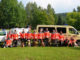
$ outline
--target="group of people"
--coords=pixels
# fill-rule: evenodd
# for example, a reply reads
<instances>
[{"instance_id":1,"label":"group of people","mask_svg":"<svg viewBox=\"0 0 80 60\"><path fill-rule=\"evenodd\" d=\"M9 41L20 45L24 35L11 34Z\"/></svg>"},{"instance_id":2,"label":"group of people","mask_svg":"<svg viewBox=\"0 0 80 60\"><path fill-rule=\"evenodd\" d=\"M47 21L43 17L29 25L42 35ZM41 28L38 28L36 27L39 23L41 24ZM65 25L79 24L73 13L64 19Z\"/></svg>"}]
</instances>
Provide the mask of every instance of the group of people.
<instances>
[{"instance_id":1,"label":"group of people","mask_svg":"<svg viewBox=\"0 0 80 60\"><path fill-rule=\"evenodd\" d=\"M28 29L30 30L26 33L24 30L24 28L22 32L20 32L19 36L16 31L16 29L13 34L10 32L7 34L5 42L5 46L3 47L16 47L19 45L17 44L19 40L21 43L21 47L30 46L44 46L42 47L47 46L72 46L77 45L76 42L76 41L72 36L69 40L67 37L66 38L61 30L59 34L57 31L58 30L54 30L52 31L54 32L50 33L47 27L46 29L43 33L43 29L42 27L38 33L37 33L35 29L33 33L31 32L31 28Z\"/></svg>"}]
</instances>

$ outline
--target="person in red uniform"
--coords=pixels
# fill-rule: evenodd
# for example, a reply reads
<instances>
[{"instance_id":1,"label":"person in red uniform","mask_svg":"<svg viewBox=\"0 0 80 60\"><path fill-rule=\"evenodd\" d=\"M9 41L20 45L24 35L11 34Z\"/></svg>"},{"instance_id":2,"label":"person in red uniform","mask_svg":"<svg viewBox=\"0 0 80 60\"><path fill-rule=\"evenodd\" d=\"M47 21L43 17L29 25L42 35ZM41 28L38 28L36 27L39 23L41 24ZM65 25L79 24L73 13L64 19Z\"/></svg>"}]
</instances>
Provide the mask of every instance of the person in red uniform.
<instances>
[{"instance_id":1,"label":"person in red uniform","mask_svg":"<svg viewBox=\"0 0 80 60\"><path fill-rule=\"evenodd\" d=\"M39 33L38 34L38 38L39 46L45 46L44 41L43 42L44 36L43 29L41 28Z\"/></svg>"},{"instance_id":2,"label":"person in red uniform","mask_svg":"<svg viewBox=\"0 0 80 60\"><path fill-rule=\"evenodd\" d=\"M50 45L55 46L55 30L53 30L53 32L51 34L51 42L52 44Z\"/></svg>"},{"instance_id":3,"label":"person in red uniform","mask_svg":"<svg viewBox=\"0 0 80 60\"><path fill-rule=\"evenodd\" d=\"M26 42L25 39L26 41L25 37L25 33L23 28L22 34L21 32L20 36L22 48L23 47L26 45L24 43Z\"/></svg>"},{"instance_id":4,"label":"person in red uniform","mask_svg":"<svg viewBox=\"0 0 80 60\"><path fill-rule=\"evenodd\" d=\"M45 41L43 42L45 42L45 46L50 46L49 39L50 41L50 33L47 27L46 30L44 33L45 37Z\"/></svg>"},{"instance_id":5,"label":"person in red uniform","mask_svg":"<svg viewBox=\"0 0 80 60\"><path fill-rule=\"evenodd\" d=\"M6 42L5 47L12 47L12 35L10 31L9 32L6 37L5 44Z\"/></svg>"},{"instance_id":6,"label":"person in red uniform","mask_svg":"<svg viewBox=\"0 0 80 60\"><path fill-rule=\"evenodd\" d=\"M75 45L76 39L75 41L74 37L71 37L69 41L68 46L70 46L74 47Z\"/></svg>"},{"instance_id":7,"label":"person in red uniform","mask_svg":"<svg viewBox=\"0 0 80 60\"><path fill-rule=\"evenodd\" d=\"M12 41L9 37L6 41L6 43L5 47L12 47Z\"/></svg>"},{"instance_id":8,"label":"person in red uniform","mask_svg":"<svg viewBox=\"0 0 80 60\"><path fill-rule=\"evenodd\" d=\"M59 39L60 35L57 31L56 29L53 35L54 37L54 41L53 39L54 44L52 45L57 46L59 45Z\"/></svg>"},{"instance_id":9,"label":"person in red uniform","mask_svg":"<svg viewBox=\"0 0 80 60\"><path fill-rule=\"evenodd\" d=\"M18 35L16 31L15 29L14 34L12 34L13 40L13 47L17 47L18 39Z\"/></svg>"},{"instance_id":10,"label":"person in red uniform","mask_svg":"<svg viewBox=\"0 0 80 60\"><path fill-rule=\"evenodd\" d=\"M37 46L38 42L37 43L38 39L38 34L35 29L34 32L32 35L33 42L33 46Z\"/></svg>"},{"instance_id":11,"label":"person in red uniform","mask_svg":"<svg viewBox=\"0 0 80 60\"><path fill-rule=\"evenodd\" d=\"M60 33L60 37L59 38L60 42L59 40L60 46L61 46L65 45L64 44L65 37L64 36L61 30Z\"/></svg>"},{"instance_id":12,"label":"person in red uniform","mask_svg":"<svg viewBox=\"0 0 80 60\"><path fill-rule=\"evenodd\" d=\"M67 36L64 41L64 46L68 46L69 40Z\"/></svg>"},{"instance_id":13,"label":"person in red uniform","mask_svg":"<svg viewBox=\"0 0 80 60\"><path fill-rule=\"evenodd\" d=\"M9 38L12 39L12 35L10 31L9 32L6 37L7 40Z\"/></svg>"},{"instance_id":14,"label":"person in red uniform","mask_svg":"<svg viewBox=\"0 0 80 60\"><path fill-rule=\"evenodd\" d=\"M30 28L27 34L27 36L28 46L31 46L31 41L32 37L31 28Z\"/></svg>"}]
</instances>

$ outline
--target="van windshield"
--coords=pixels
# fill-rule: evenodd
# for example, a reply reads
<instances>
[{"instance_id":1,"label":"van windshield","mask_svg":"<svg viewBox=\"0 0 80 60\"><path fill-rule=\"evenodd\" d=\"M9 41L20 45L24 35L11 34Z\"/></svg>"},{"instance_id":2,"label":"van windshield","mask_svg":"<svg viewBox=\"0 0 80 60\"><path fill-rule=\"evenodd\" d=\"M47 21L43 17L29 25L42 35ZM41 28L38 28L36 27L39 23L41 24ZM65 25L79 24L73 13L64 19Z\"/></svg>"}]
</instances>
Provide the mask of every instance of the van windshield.
<instances>
[{"instance_id":1,"label":"van windshield","mask_svg":"<svg viewBox=\"0 0 80 60\"><path fill-rule=\"evenodd\" d=\"M73 34L77 34L79 32L74 28L69 28L69 33Z\"/></svg>"},{"instance_id":2,"label":"van windshield","mask_svg":"<svg viewBox=\"0 0 80 60\"><path fill-rule=\"evenodd\" d=\"M0 31L0 36L6 35L6 32Z\"/></svg>"}]
</instances>

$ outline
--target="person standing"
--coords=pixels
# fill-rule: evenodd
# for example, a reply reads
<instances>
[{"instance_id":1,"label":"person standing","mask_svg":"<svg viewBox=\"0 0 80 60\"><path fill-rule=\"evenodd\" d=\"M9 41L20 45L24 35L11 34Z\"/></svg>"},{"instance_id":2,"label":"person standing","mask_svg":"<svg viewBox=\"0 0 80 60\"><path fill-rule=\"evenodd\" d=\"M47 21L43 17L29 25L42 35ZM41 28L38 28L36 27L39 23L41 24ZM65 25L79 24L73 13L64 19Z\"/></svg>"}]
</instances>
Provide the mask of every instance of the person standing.
<instances>
[{"instance_id":1,"label":"person standing","mask_svg":"<svg viewBox=\"0 0 80 60\"><path fill-rule=\"evenodd\" d=\"M18 39L18 35L16 31L16 29L12 35L13 39L13 47L17 47Z\"/></svg>"},{"instance_id":2,"label":"person standing","mask_svg":"<svg viewBox=\"0 0 80 60\"><path fill-rule=\"evenodd\" d=\"M32 37L31 28L30 28L28 33L27 34L27 39L29 48L31 45L31 41Z\"/></svg>"},{"instance_id":3,"label":"person standing","mask_svg":"<svg viewBox=\"0 0 80 60\"><path fill-rule=\"evenodd\" d=\"M53 30L53 32L51 34L51 42L52 44L50 45L55 46L55 30Z\"/></svg>"},{"instance_id":4,"label":"person standing","mask_svg":"<svg viewBox=\"0 0 80 60\"><path fill-rule=\"evenodd\" d=\"M54 45L57 46L59 45L59 39L60 35L57 31L56 29L54 35L55 38Z\"/></svg>"},{"instance_id":5,"label":"person standing","mask_svg":"<svg viewBox=\"0 0 80 60\"><path fill-rule=\"evenodd\" d=\"M38 38L39 46L43 46L44 47L45 46L44 41L43 42L44 36L43 29L41 28L39 33L38 34Z\"/></svg>"},{"instance_id":6,"label":"person standing","mask_svg":"<svg viewBox=\"0 0 80 60\"><path fill-rule=\"evenodd\" d=\"M61 46L65 45L64 44L65 37L64 36L61 30L60 33L60 39L59 37L60 42L59 40L60 46Z\"/></svg>"},{"instance_id":7,"label":"person standing","mask_svg":"<svg viewBox=\"0 0 80 60\"><path fill-rule=\"evenodd\" d=\"M25 35L24 28L22 32L20 35L21 42L21 46L24 47L26 42Z\"/></svg>"},{"instance_id":8,"label":"person standing","mask_svg":"<svg viewBox=\"0 0 80 60\"><path fill-rule=\"evenodd\" d=\"M34 32L32 35L33 42L33 46L37 46L38 42L38 32L37 34L35 29Z\"/></svg>"},{"instance_id":9,"label":"person standing","mask_svg":"<svg viewBox=\"0 0 80 60\"><path fill-rule=\"evenodd\" d=\"M10 30L6 37L6 39L9 39L7 38L12 39L12 35Z\"/></svg>"},{"instance_id":10,"label":"person standing","mask_svg":"<svg viewBox=\"0 0 80 60\"><path fill-rule=\"evenodd\" d=\"M44 31L45 37L45 46L50 46L50 42L49 44L50 38L50 33L47 27L45 33Z\"/></svg>"}]
</instances>

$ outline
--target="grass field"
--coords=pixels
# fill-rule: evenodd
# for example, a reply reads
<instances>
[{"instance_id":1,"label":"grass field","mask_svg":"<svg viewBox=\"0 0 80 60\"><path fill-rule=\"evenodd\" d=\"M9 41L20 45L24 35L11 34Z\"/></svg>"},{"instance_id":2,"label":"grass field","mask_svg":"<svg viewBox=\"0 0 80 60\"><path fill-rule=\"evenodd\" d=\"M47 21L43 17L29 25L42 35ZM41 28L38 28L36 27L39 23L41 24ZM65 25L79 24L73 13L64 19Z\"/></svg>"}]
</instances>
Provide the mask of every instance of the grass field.
<instances>
[{"instance_id":1,"label":"grass field","mask_svg":"<svg viewBox=\"0 0 80 60\"><path fill-rule=\"evenodd\" d=\"M20 47L16 48L0 48L0 60L80 60L80 49L78 46L78 48L64 47L27 47L23 48Z\"/></svg>"}]
</instances>

